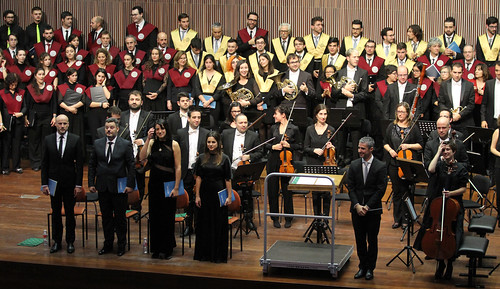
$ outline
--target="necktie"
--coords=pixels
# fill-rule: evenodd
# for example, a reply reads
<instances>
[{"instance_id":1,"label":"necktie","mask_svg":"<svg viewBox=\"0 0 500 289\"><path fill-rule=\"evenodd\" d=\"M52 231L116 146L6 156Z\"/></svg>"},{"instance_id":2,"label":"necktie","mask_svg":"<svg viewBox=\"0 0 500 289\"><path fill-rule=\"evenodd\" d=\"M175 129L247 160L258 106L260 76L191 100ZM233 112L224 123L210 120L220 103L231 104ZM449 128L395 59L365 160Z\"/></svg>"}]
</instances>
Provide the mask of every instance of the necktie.
<instances>
[{"instance_id":1,"label":"necktie","mask_svg":"<svg viewBox=\"0 0 500 289\"><path fill-rule=\"evenodd\" d=\"M314 38L314 44L316 48L318 44L318 37L316 36L312 37Z\"/></svg>"},{"instance_id":2,"label":"necktie","mask_svg":"<svg viewBox=\"0 0 500 289\"><path fill-rule=\"evenodd\" d=\"M217 53L219 46L218 40L215 40L214 45L214 53Z\"/></svg>"},{"instance_id":3,"label":"necktie","mask_svg":"<svg viewBox=\"0 0 500 289\"><path fill-rule=\"evenodd\" d=\"M493 42L493 38L489 38L488 40L490 48L491 48Z\"/></svg>"},{"instance_id":4,"label":"necktie","mask_svg":"<svg viewBox=\"0 0 500 289\"><path fill-rule=\"evenodd\" d=\"M181 42L183 40L185 35L185 31L181 30Z\"/></svg>"},{"instance_id":5,"label":"necktie","mask_svg":"<svg viewBox=\"0 0 500 289\"><path fill-rule=\"evenodd\" d=\"M107 156L108 162L109 163L110 163L112 155L112 146L113 142L108 142Z\"/></svg>"},{"instance_id":6,"label":"necktie","mask_svg":"<svg viewBox=\"0 0 500 289\"><path fill-rule=\"evenodd\" d=\"M366 185L366 181L368 172L368 167L369 163L367 162L362 163L364 164L363 173L363 180Z\"/></svg>"},{"instance_id":7,"label":"necktie","mask_svg":"<svg viewBox=\"0 0 500 289\"><path fill-rule=\"evenodd\" d=\"M39 43L41 41L40 37L40 33L39 24L36 24L36 43Z\"/></svg>"},{"instance_id":8,"label":"necktie","mask_svg":"<svg viewBox=\"0 0 500 289\"><path fill-rule=\"evenodd\" d=\"M370 59L368 59L368 65L371 66L372 58Z\"/></svg>"},{"instance_id":9,"label":"necktie","mask_svg":"<svg viewBox=\"0 0 500 289\"><path fill-rule=\"evenodd\" d=\"M353 48L356 48L357 46L357 39L353 39Z\"/></svg>"},{"instance_id":10,"label":"necktie","mask_svg":"<svg viewBox=\"0 0 500 289\"><path fill-rule=\"evenodd\" d=\"M138 33L139 31L139 26L140 25L136 24L136 29Z\"/></svg>"},{"instance_id":11,"label":"necktie","mask_svg":"<svg viewBox=\"0 0 500 289\"><path fill-rule=\"evenodd\" d=\"M96 30L94 33L94 41L96 41L98 37L98 33Z\"/></svg>"},{"instance_id":12,"label":"necktie","mask_svg":"<svg viewBox=\"0 0 500 289\"><path fill-rule=\"evenodd\" d=\"M165 55L166 51L165 47L164 49L163 47L162 50L163 55Z\"/></svg>"},{"instance_id":13,"label":"necktie","mask_svg":"<svg viewBox=\"0 0 500 289\"><path fill-rule=\"evenodd\" d=\"M249 35L251 39L252 37L253 39L253 31L254 30L250 31Z\"/></svg>"},{"instance_id":14,"label":"necktie","mask_svg":"<svg viewBox=\"0 0 500 289\"><path fill-rule=\"evenodd\" d=\"M466 66L466 70L469 71L470 69L470 63L467 63Z\"/></svg>"},{"instance_id":15,"label":"necktie","mask_svg":"<svg viewBox=\"0 0 500 289\"><path fill-rule=\"evenodd\" d=\"M389 46L385 46L385 52L384 50L386 57L389 56Z\"/></svg>"},{"instance_id":16,"label":"necktie","mask_svg":"<svg viewBox=\"0 0 500 289\"><path fill-rule=\"evenodd\" d=\"M329 66L330 65L334 65L334 58L330 56Z\"/></svg>"},{"instance_id":17,"label":"necktie","mask_svg":"<svg viewBox=\"0 0 500 289\"><path fill-rule=\"evenodd\" d=\"M46 45L47 49L46 47L47 51L46 50L47 54L50 50L51 48L51 43L46 43Z\"/></svg>"},{"instance_id":18,"label":"necktie","mask_svg":"<svg viewBox=\"0 0 500 289\"><path fill-rule=\"evenodd\" d=\"M60 157L63 158L63 145L64 137L62 134L59 139L59 149Z\"/></svg>"},{"instance_id":19,"label":"necktie","mask_svg":"<svg viewBox=\"0 0 500 289\"><path fill-rule=\"evenodd\" d=\"M12 58L15 59L16 53L15 49L13 52L12 50Z\"/></svg>"},{"instance_id":20,"label":"necktie","mask_svg":"<svg viewBox=\"0 0 500 289\"><path fill-rule=\"evenodd\" d=\"M283 52L287 53L286 52L286 41L282 41L282 46Z\"/></svg>"},{"instance_id":21,"label":"necktie","mask_svg":"<svg viewBox=\"0 0 500 289\"><path fill-rule=\"evenodd\" d=\"M65 41L68 42L69 34L69 30L66 30L65 33Z\"/></svg>"},{"instance_id":22,"label":"necktie","mask_svg":"<svg viewBox=\"0 0 500 289\"><path fill-rule=\"evenodd\" d=\"M433 65L435 61L435 59L431 59L431 65Z\"/></svg>"},{"instance_id":23,"label":"necktie","mask_svg":"<svg viewBox=\"0 0 500 289\"><path fill-rule=\"evenodd\" d=\"M8 28L7 33L7 39L10 38L8 36L10 36L11 32L9 25L7 28ZM7 48L9 48L9 44L8 39L7 42ZM491 44L490 45L491 47Z\"/></svg>"}]
</instances>

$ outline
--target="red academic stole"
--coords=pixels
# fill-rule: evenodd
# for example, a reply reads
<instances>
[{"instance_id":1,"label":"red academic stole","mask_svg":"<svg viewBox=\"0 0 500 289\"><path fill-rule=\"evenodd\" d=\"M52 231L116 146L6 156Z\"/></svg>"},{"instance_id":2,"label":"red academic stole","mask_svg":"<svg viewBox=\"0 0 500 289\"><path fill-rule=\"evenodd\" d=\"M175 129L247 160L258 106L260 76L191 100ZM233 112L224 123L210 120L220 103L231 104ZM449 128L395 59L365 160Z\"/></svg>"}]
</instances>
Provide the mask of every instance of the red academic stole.
<instances>
[{"instance_id":1,"label":"red academic stole","mask_svg":"<svg viewBox=\"0 0 500 289\"><path fill-rule=\"evenodd\" d=\"M164 54L164 58L165 58L167 64L170 64L171 60L173 60L174 57L177 52L177 50L173 48L167 48Z\"/></svg>"},{"instance_id":2,"label":"red academic stole","mask_svg":"<svg viewBox=\"0 0 500 289\"><path fill-rule=\"evenodd\" d=\"M421 99L424 98L424 97L427 92L433 85L433 83L429 78L425 77L424 78L422 84L420 88L420 95ZM412 83L413 83L412 79L409 79L409 82ZM417 82L416 84L418 84Z\"/></svg>"},{"instance_id":3,"label":"red academic stole","mask_svg":"<svg viewBox=\"0 0 500 289\"><path fill-rule=\"evenodd\" d=\"M62 62L57 64L57 68L63 73L67 73L66 72L70 67L64 62ZM82 61L77 61L71 65L71 68L78 70L82 67L83 63Z\"/></svg>"},{"instance_id":4,"label":"red academic stole","mask_svg":"<svg viewBox=\"0 0 500 289\"><path fill-rule=\"evenodd\" d=\"M50 57L51 57L51 62L53 65L56 59L56 58L60 51L62 46L61 45L60 43L56 41L52 41L51 47L50 48L48 52ZM41 53L45 52L45 41L43 41L36 43L34 46L36 54L39 57Z\"/></svg>"},{"instance_id":5,"label":"red academic stole","mask_svg":"<svg viewBox=\"0 0 500 289\"><path fill-rule=\"evenodd\" d=\"M143 27L139 33L137 30L136 23L132 23L127 26L127 35L132 35L136 38L138 42L143 42L156 27L153 25L149 23L145 23Z\"/></svg>"},{"instance_id":6,"label":"red academic stole","mask_svg":"<svg viewBox=\"0 0 500 289\"><path fill-rule=\"evenodd\" d=\"M133 69L133 70L129 72L128 76L126 77L122 70L118 71L114 76L115 80L120 88L121 89L132 89L141 74L141 71L136 68Z\"/></svg>"},{"instance_id":7,"label":"red academic stole","mask_svg":"<svg viewBox=\"0 0 500 289\"><path fill-rule=\"evenodd\" d=\"M155 73L153 75L153 70L145 70L145 65L142 66L143 76L146 79L151 79L151 78L159 81L163 81L165 74L168 73L168 69L169 65L165 65L157 69Z\"/></svg>"},{"instance_id":8,"label":"red academic stole","mask_svg":"<svg viewBox=\"0 0 500 289\"><path fill-rule=\"evenodd\" d=\"M107 73L108 80L112 78L116 67L116 65L110 64L111 65L107 65L105 69ZM95 77L96 74L99 67L97 64L93 64L89 66L88 67L89 71L91 72L94 77Z\"/></svg>"},{"instance_id":9,"label":"red academic stole","mask_svg":"<svg viewBox=\"0 0 500 289\"><path fill-rule=\"evenodd\" d=\"M6 64L9 65L13 65L14 63L14 59L11 54L9 49L4 49L3 52L4 59L6 60Z\"/></svg>"},{"instance_id":10,"label":"red academic stole","mask_svg":"<svg viewBox=\"0 0 500 289\"><path fill-rule=\"evenodd\" d=\"M63 97L65 96L67 91L69 88L68 84L66 83L65 83L61 85L58 85L58 89L61 94ZM76 92L82 94L85 92L86 88L85 86L80 84L76 84L74 90Z\"/></svg>"},{"instance_id":11,"label":"red academic stole","mask_svg":"<svg viewBox=\"0 0 500 289\"><path fill-rule=\"evenodd\" d=\"M442 70L441 69L450 59L449 57L443 54L440 54L436 62L433 64L438 71ZM418 61L428 65L426 66L429 67L431 66L430 58L427 55L423 55L418 58L417 61Z\"/></svg>"},{"instance_id":12,"label":"red academic stole","mask_svg":"<svg viewBox=\"0 0 500 289\"><path fill-rule=\"evenodd\" d=\"M370 67L367 62L365 57L363 57L363 56L359 58L359 61L358 66L368 72L368 75L377 75L380 71L381 68L384 63L385 60L377 56L374 56Z\"/></svg>"},{"instance_id":13,"label":"red academic stole","mask_svg":"<svg viewBox=\"0 0 500 289\"><path fill-rule=\"evenodd\" d=\"M379 91L381 95L383 99L384 98L387 91L388 86L386 80L381 80L376 83L376 85L379 90ZM359 67L359 64L358 65Z\"/></svg>"},{"instance_id":14,"label":"red academic stole","mask_svg":"<svg viewBox=\"0 0 500 289\"><path fill-rule=\"evenodd\" d=\"M54 40L61 44L63 49L65 49L68 44L69 43L65 41L64 36L62 30L62 28L61 28L54 31ZM80 39L82 31L78 30L73 28L71 28L71 32L68 36L68 37L72 35L72 34L78 36Z\"/></svg>"},{"instance_id":15,"label":"red academic stole","mask_svg":"<svg viewBox=\"0 0 500 289\"><path fill-rule=\"evenodd\" d=\"M332 89L330 83L326 82L320 81L320 85L324 92L324 90L329 90L331 93Z\"/></svg>"},{"instance_id":16,"label":"red academic stole","mask_svg":"<svg viewBox=\"0 0 500 289\"><path fill-rule=\"evenodd\" d=\"M20 112L25 91L21 89L18 89L14 96L9 92L11 91L7 92L4 88L0 91L0 95L7 108L8 112L8 114L12 115L15 113Z\"/></svg>"},{"instance_id":17,"label":"red academic stole","mask_svg":"<svg viewBox=\"0 0 500 289\"><path fill-rule=\"evenodd\" d=\"M75 54L75 59L78 61L82 61L86 58L89 53L87 50L79 49L76 55ZM64 59L66 55L64 50L61 53L61 57Z\"/></svg>"},{"instance_id":18,"label":"red academic stole","mask_svg":"<svg viewBox=\"0 0 500 289\"><path fill-rule=\"evenodd\" d=\"M87 44L88 42L87 49L88 47L89 51L93 51L93 50L96 46L100 46L102 43L101 39L101 35L104 30L101 30L98 35L96 40L94 42L94 35L95 31L93 29L92 31L88 33L88 39Z\"/></svg>"},{"instance_id":19,"label":"red academic stole","mask_svg":"<svg viewBox=\"0 0 500 289\"><path fill-rule=\"evenodd\" d=\"M461 63L463 66L463 71L462 78L471 82L474 79L475 75L474 76L475 72L476 66L483 63L483 62L480 61L476 59L474 59L474 61L472 65L468 71L467 68L465 64L465 60L464 59L460 59L458 60L453 61L453 63Z\"/></svg>"},{"instance_id":20,"label":"red academic stole","mask_svg":"<svg viewBox=\"0 0 500 289\"><path fill-rule=\"evenodd\" d=\"M27 86L27 88L35 102L38 103L49 103L52 97L54 91L54 87L50 84L46 84L45 89L44 89L42 94L37 94L32 85L33 84L31 84Z\"/></svg>"},{"instance_id":21,"label":"red academic stole","mask_svg":"<svg viewBox=\"0 0 500 289\"><path fill-rule=\"evenodd\" d=\"M21 81L21 82L26 83L30 81L34 72L35 68L31 66L26 66L26 67L22 72L17 65L13 65L11 66L7 66L7 71L10 72L17 74L20 77Z\"/></svg>"},{"instance_id":22,"label":"red academic stole","mask_svg":"<svg viewBox=\"0 0 500 289\"><path fill-rule=\"evenodd\" d=\"M138 68L140 67L140 65L144 59L146 55L147 54L143 51L136 48L136 51L135 56L136 60L135 67ZM124 50L119 53L120 58L122 61L123 62L124 57L128 52L128 50Z\"/></svg>"},{"instance_id":23,"label":"red academic stole","mask_svg":"<svg viewBox=\"0 0 500 289\"><path fill-rule=\"evenodd\" d=\"M251 38L246 28L245 28L238 31L238 34L243 42L246 43L251 39ZM265 37L268 31L260 28L257 28L256 34L252 37L255 38L259 36L263 36Z\"/></svg>"},{"instance_id":24,"label":"red academic stole","mask_svg":"<svg viewBox=\"0 0 500 289\"><path fill-rule=\"evenodd\" d=\"M45 83L53 83L54 80L57 76L57 70L53 68L45 75L44 80Z\"/></svg>"},{"instance_id":25,"label":"red academic stole","mask_svg":"<svg viewBox=\"0 0 500 289\"><path fill-rule=\"evenodd\" d=\"M182 73L178 70L174 68L170 69L168 72L171 79L175 86L176 87L184 87L188 86L189 83L191 78L196 74L196 70L190 67L183 70Z\"/></svg>"}]
</instances>

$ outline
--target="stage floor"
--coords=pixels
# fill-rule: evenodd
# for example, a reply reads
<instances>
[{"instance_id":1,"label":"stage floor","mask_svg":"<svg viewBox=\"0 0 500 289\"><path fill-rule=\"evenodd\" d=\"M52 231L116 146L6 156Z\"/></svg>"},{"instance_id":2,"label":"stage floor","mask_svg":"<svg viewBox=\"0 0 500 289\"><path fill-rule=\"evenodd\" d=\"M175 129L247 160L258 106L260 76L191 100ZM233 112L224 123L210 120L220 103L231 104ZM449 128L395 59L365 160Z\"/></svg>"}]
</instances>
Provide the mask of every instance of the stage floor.
<instances>
[{"instance_id":1,"label":"stage floor","mask_svg":"<svg viewBox=\"0 0 500 289\"><path fill-rule=\"evenodd\" d=\"M455 283L466 283L466 278L457 275L466 272L467 258L461 257L457 260L452 280L437 282L433 280L435 261L425 261L424 265L415 262L416 274L396 259L388 268L385 264L405 246L406 241L400 242L402 229L391 230L392 214L385 205L379 238L379 252L377 266L374 272L375 279L370 281L353 279L358 263L355 247L349 262L345 264L335 280L328 271L273 268L265 275L259 261L263 254L263 226L258 224L258 216L254 218L262 237L258 240L254 232L243 236L243 251L239 250L239 237L233 240L233 258L226 264L216 264L192 260L195 247L189 248L186 241L185 255L181 256L181 240L177 226L177 247L171 260L152 260L148 254L144 254L138 236L138 224L131 222L131 250L121 257L111 254L99 256L95 247L93 205L89 205L89 236L83 249L81 241L81 221L77 219L75 253L71 255L66 253L65 243L61 252L49 254L49 248L42 245L35 247L21 247L16 244L30 237L41 238L43 230L47 228L47 213L50 208L49 198L40 194L40 173L27 169L23 175L12 173L8 176L0 176L1 187L0 198L0 274L3 288L136 288L156 288L162 284L172 288L278 288L338 287L355 288L435 288L453 287ZM278 240L291 241L300 241L311 220L295 219L292 228L275 229L269 219L268 242L269 247ZM355 242L347 202L342 202L339 209L339 218L336 224L335 244L354 246ZM500 255L500 234L497 227L496 233L487 236L490 241L487 255ZM488 278L478 278L477 282L489 288L500 287L500 268ZM294 204L296 213L304 213L304 197L294 197ZM497 265L498 260L485 260L484 264ZM486 274L490 269L479 269L477 273ZM102 246L103 237L100 229L99 240ZM311 211L311 204L309 198L307 206ZM146 236L146 225L141 233ZM36 199L26 198L32 196L40 196ZM147 200L143 204L147 212ZM418 254L423 259L423 251Z\"/></svg>"}]
</instances>

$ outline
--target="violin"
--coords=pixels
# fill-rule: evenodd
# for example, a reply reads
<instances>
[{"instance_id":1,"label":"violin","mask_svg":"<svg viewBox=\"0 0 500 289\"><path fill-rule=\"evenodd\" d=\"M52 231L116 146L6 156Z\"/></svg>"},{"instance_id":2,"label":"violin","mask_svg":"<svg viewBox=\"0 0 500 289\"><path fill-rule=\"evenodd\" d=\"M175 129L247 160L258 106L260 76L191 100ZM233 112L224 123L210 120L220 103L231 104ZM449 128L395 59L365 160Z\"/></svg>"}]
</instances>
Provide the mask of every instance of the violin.
<instances>
[{"instance_id":1,"label":"violin","mask_svg":"<svg viewBox=\"0 0 500 289\"><path fill-rule=\"evenodd\" d=\"M250 164L250 161L249 160L245 161L240 160L237 165L237 166ZM241 150L243 155L243 151L245 150L244 147L244 146L245 145L241 144Z\"/></svg>"},{"instance_id":2,"label":"violin","mask_svg":"<svg viewBox=\"0 0 500 289\"><path fill-rule=\"evenodd\" d=\"M293 155L291 151L283 146L283 150L280 152L280 156L281 164L279 170L280 173L293 173L296 171L295 170L291 162L292 160ZM288 137L285 132L283 139L284 141L288 141Z\"/></svg>"},{"instance_id":3,"label":"violin","mask_svg":"<svg viewBox=\"0 0 500 289\"><path fill-rule=\"evenodd\" d=\"M411 159L413 159L413 154L411 150L409 149L405 149L407 150L400 149L398 152L398 158ZM401 168L402 167L398 167L398 174L399 178L403 178L404 176L404 174ZM404 131L402 128L400 132L401 134L401 139L403 139L405 138Z\"/></svg>"},{"instance_id":4,"label":"violin","mask_svg":"<svg viewBox=\"0 0 500 289\"><path fill-rule=\"evenodd\" d=\"M328 149L324 149L323 151L323 155L325 159L325 160L323 163L323 165L328 166L337 166L335 155L336 152L334 148L330 148ZM327 130L327 137L330 138L331 136L331 131L329 130Z\"/></svg>"}]
</instances>

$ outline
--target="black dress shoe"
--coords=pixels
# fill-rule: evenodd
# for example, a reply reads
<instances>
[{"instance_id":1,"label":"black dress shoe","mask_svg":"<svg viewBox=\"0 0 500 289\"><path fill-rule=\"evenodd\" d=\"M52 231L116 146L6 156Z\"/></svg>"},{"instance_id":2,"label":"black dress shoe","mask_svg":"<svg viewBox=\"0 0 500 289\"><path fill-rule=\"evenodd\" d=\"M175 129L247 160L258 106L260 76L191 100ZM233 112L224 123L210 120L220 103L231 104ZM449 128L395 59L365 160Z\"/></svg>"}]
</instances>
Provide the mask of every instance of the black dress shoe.
<instances>
[{"instance_id":1,"label":"black dress shoe","mask_svg":"<svg viewBox=\"0 0 500 289\"><path fill-rule=\"evenodd\" d=\"M273 226L276 228L281 228L281 227L280 223L278 219L274 219L276 220L273 220Z\"/></svg>"},{"instance_id":2,"label":"black dress shoe","mask_svg":"<svg viewBox=\"0 0 500 289\"><path fill-rule=\"evenodd\" d=\"M108 253L112 251L112 249L108 248L103 248L97 252L99 253L97 254L102 255Z\"/></svg>"},{"instance_id":3,"label":"black dress shoe","mask_svg":"<svg viewBox=\"0 0 500 289\"><path fill-rule=\"evenodd\" d=\"M50 249L50 253L54 253L62 249L62 247L60 243L55 242L53 246Z\"/></svg>"},{"instance_id":4,"label":"black dress shoe","mask_svg":"<svg viewBox=\"0 0 500 289\"><path fill-rule=\"evenodd\" d=\"M354 279L359 279L363 277L365 277L366 273L367 272L363 269L359 269L357 273L354 275Z\"/></svg>"},{"instance_id":5,"label":"black dress shoe","mask_svg":"<svg viewBox=\"0 0 500 289\"><path fill-rule=\"evenodd\" d=\"M194 231L192 227L190 226L188 226L183 233L183 236L186 237L190 236L193 232Z\"/></svg>"},{"instance_id":6,"label":"black dress shoe","mask_svg":"<svg viewBox=\"0 0 500 289\"><path fill-rule=\"evenodd\" d=\"M368 280L372 280L374 276L373 274L373 270L372 269L368 269L366 270L365 279Z\"/></svg>"},{"instance_id":7,"label":"black dress shoe","mask_svg":"<svg viewBox=\"0 0 500 289\"><path fill-rule=\"evenodd\" d=\"M117 252L117 256L123 256L125 254L125 250L124 249L122 250L118 250Z\"/></svg>"},{"instance_id":8,"label":"black dress shoe","mask_svg":"<svg viewBox=\"0 0 500 289\"><path fill-rule=\"evenodd\" d=\"M154 259L159 259L159 257L160 253L154 252L156 253L152 253L151 258Z\"/></svg>"},{"instance_id":9,"label":"black dress shoe","mask_svg":"<svg viewBox=\"0 0 500 289\"><path fill-rule=\"evenodd\" d=\"M290 228L292 225L292 221L290 220L286 220L285 223L284 227L286 228Z\"/></svg>"},{"instance_id":10,"label":"black dress shoe","mask_svg":"<svg viewBox=\"0 0 500 289\"><path fill-rule=\"evenodd\" d=\"M448 264L447 264L445 273L443 277L446 280L450 280L452 277L453 269L453 265L451 261L448 261Z\"/></svg>"},{"instance_id":11,"label":"black dress shoe","mask_svg":"<svg viewBox=\"0 0 500 289\"><path fill-rule=\"evenodd\" d=\"M435 280L439 280L442 279L444 270L446 266L444 261L443 260L439 260L438 262L438 266L435 273Z\"/></svg>"},{"instance_id":12,"label":"black dress shoe","mask_svg":"<svg viewBox=\"0 0 500 289\"><path fill-rule=\"evenodd\" d=\"M40 171L40 167L36 167L32 169L34 170L33 171L37 172Z\"/></svg>"},{"instance_id":13,"label":"black dress shoe","mask_svg":"<svg viewBox=\"0 0 500 289\"><path fill-rule=\"evenodd\" d=\"M392 225L392 229L396 229L400 227L402 225L400 223L396 222L395 221Z\"/></svg>"},{"instance_id":14,"label":"black dress shoe","mask_svg":"<svg viewBox=\"0 0 500 289\"><path fill-rule=\"evenodd\" d=\"M67 246L67 253L71 254L74 253L75 249L75 248L73 243L68 243Z\"/></svg>"}]
</instances>

